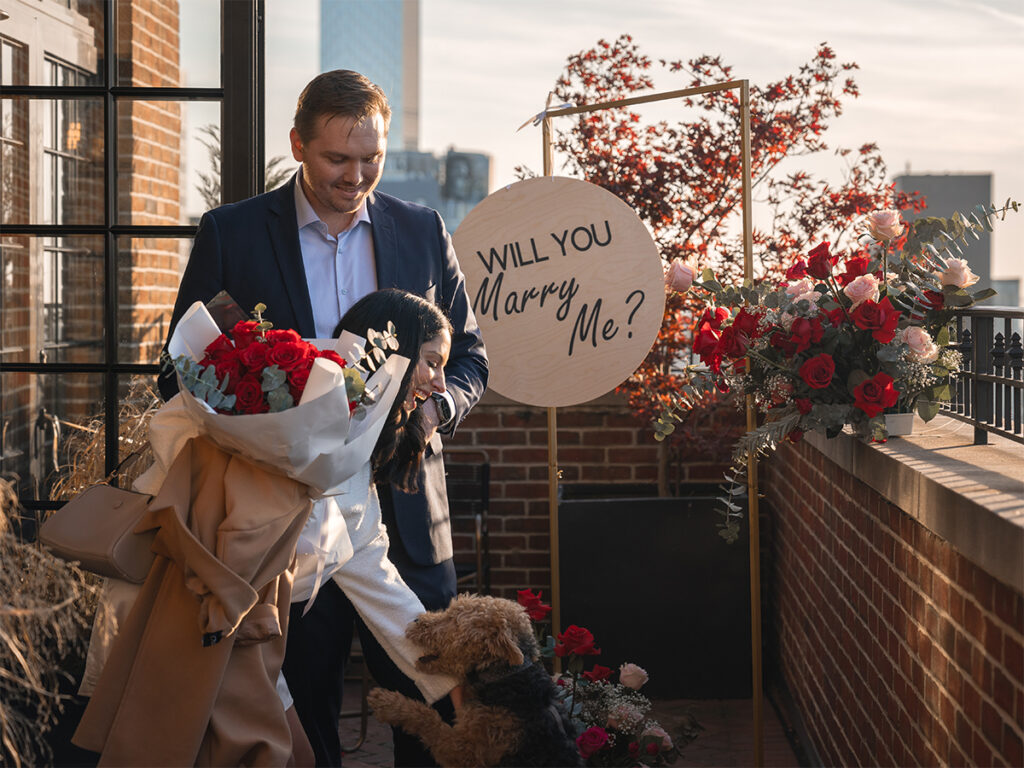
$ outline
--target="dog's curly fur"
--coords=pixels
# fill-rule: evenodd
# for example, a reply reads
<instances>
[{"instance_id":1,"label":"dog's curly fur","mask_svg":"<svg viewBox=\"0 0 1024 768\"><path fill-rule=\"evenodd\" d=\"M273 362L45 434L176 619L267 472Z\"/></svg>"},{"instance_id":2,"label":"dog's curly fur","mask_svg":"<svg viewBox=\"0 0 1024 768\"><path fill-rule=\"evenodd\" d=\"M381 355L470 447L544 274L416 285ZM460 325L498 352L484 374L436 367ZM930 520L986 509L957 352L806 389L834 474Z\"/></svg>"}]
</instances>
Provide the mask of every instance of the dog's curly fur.
<instances>
[{"instance_id":1,"label":"dog's curly fur","mask_svg":"<svg viewBox=\"0 0 1024 768\"><path fill-rule=\"evenodd\" d=\"M556 690L549 674L538 661L539 653L526 610L513 601L498 598L464 595L457 597L445 611L427 613L407 628L406 636L425 651L416 666L423 671L450 675L463 683L467 699L457 713L454 725L446 725L434 709L395 692L377 688L370 692L369 700L377 718L419 736L441 766L578 766L580 759L573 738L572 726L555 700Z\"/></svg>"}]
</instances>

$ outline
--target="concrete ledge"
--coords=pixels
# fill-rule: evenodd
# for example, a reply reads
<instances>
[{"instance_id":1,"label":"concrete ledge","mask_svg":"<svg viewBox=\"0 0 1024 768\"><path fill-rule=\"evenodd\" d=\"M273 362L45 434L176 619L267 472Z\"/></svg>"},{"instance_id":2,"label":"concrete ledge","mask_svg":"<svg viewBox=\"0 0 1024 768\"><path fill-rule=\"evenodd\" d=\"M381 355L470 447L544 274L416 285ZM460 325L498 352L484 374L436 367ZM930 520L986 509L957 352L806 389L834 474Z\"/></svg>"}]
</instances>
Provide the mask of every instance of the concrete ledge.
<instances>
[{"instance_id":1,"label":"concrete ledge","mask_svg":"<svg viewBox=\"0 0 1024 768\"><path fill-rule=\"evenodd\" d=\"M869 445L846 432L830 440L819 434L809 432L804 439L832 461L874 489L1002 582L1024 593L1024 445L990 435L990 446L973 446L973 429L968 425L940 415L928 424L915 417L914 435Z\"/></svg>"}]
</instances>

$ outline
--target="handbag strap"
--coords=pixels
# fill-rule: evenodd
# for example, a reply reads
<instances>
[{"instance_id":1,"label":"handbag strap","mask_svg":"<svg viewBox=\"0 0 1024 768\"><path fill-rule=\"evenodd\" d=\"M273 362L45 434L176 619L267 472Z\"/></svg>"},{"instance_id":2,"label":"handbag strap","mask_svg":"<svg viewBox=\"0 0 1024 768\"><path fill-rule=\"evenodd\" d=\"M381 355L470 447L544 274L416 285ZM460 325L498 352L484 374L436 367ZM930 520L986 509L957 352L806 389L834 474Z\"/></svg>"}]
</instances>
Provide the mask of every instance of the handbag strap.
<instances>
[{"instance_id":1,"label":"handbag strap","mask_svg":"<svg viewBox=\"0 0 1024 768\"><path fill-rule=\"evenodd\" d=\"M117 476L121 474L122 469L129 461L139 457L146 449L145 447L137 449L124 457L106 477L103 482L108 484L112 482Z\"/></svg>"}]
</instances>

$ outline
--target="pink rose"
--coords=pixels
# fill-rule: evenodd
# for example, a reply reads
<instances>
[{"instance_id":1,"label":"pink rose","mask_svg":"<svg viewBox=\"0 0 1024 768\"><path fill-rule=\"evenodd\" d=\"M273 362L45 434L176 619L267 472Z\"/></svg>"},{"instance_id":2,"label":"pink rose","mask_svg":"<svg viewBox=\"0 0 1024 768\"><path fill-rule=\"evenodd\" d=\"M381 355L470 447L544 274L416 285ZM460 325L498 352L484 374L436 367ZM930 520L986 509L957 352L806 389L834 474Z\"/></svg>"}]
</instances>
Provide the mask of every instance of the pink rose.
<instances>
[{"instance_id":1,"label":"pink rose","mask_svg":"<svg viewBox=\"0 0 1024 768\"><path fill-rule=\"evenodd\" d=\"M865 274L855 278L847 284L843 291L846 296L852 301L851 310L868 300L877 302L879 298L879 279L872 274Z\"/></svg>"},{"instance_id":2,"label":"pink rose","mask_svg":"<svg viewBox=\"0 0 1024 768\"><path fill-rule=\"evenodd\" d=\"M977 282L980 278L972 272L966 260L957 258L949 258L945 271L935 273L942 285L950 285L959 288L965 288L972 285Z\"/></svg>"},{"instance_id":3,"label":"pink rose","mask_svg":"<svg viewBox=\"0 0 1024 768\"><path fill-rule=\"evenodd\" d=\"M660 727L652 727L645 729L640 738L646 738L661 739L661 750L665 751L673 749L673 744L672 740L666 731Z\"/></svg>"},{"instance_id":4,"label":"pink rose","mask_svg":"<svg viewBox=\"0 0 1024 768\"><path fill-rule=\"evenodd\" d=\"M620 666L619 682L624 686L638 691L649 679L647 672L642 668L632 663L626 663Z\"/></svg>"},{"instance_id":5,"label":"pink rose","mask_svg":"<svg viewBox=\"0 0 1024 768\"><path fill-rule=\"evenodd\" d=\"M870 236L876 240L883 240L888 241L897 238L905 229L898 210L883 210L869 214L864 223Z\"/></svg>"},{"instance_id":6,"label":"pink rose","mask_svg":"<svg viewBox=\"0 0 1024 768\"><path fill-rule=\"evenodd\" d=\"M686 293L690 288L696 277L697 273L696 267L676 257L671 263L665 277L667 288L678 293Z\"/></svg>"},{"instance_id":7,"label":"pink rose","mask_svg":"<svg viewBox=\"0 0 1024 768\"><path fill-rule=\"evenodd\" d=\"M901 342L908 345L910 349L908 357L911 361L921 363L931 363L937 359L939 352L939 347L935 344L930 335L925 329L919 326L909 326L901 332Z\"/></svg>"},{"instance_id":8,"label":"pink rose","mask_svg":"<svg viewBox=\"0 0 1024 768\"><path fill-rule=\"evenodd\" d=\"M786 286L786 294L793 299L801 295L813 292L816 286L816 282L808 277Z\"/></svg>"}]
</instances>

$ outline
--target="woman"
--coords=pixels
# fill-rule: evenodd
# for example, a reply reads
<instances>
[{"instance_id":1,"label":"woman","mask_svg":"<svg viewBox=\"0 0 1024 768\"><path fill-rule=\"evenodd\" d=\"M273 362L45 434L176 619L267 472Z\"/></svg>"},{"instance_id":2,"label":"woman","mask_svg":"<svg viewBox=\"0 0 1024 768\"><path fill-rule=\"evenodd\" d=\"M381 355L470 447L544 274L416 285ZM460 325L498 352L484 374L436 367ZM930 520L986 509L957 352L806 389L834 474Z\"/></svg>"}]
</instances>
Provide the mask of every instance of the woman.
<instances>
[{"instance_id":1,"label":"woman","mask_svg":"<svg viewBox=\"0 0 1024 768\"><path fill-rule=\"evenodd\" d=\"M369 330L382 330L389 320L394 324L398 347L394 352L410 359L402 385L368 465L348 482L340 495L317 501L300 539L284 673L290 692L279 683L279 692L288 711L296 764L312 764L312 754L297 720L318 722L320 731L337 727L341 696L332 696L331 706L317 712L311 705L313 687L334 685L340 676L351 635L326 642L319 617L303 618L324 586L324 599L332 599L331 591L340 588L393 661L414 683L429 703L451 692L455 680L419 673L413 664L422 652L405 638L405 627L425 610L387 557L388 541L382 519L375 481L414 492L419 469L429 438L420 404L445 388L443 369L451 347L451 325L435 305L410 293L392 289L371 293L355 304L342 319L334 335L347 331L366 338ZM292 706L290 693L294 693L298 709ZM330 749L318 744L320 754Z\"/></svg>"}]
</instances>

